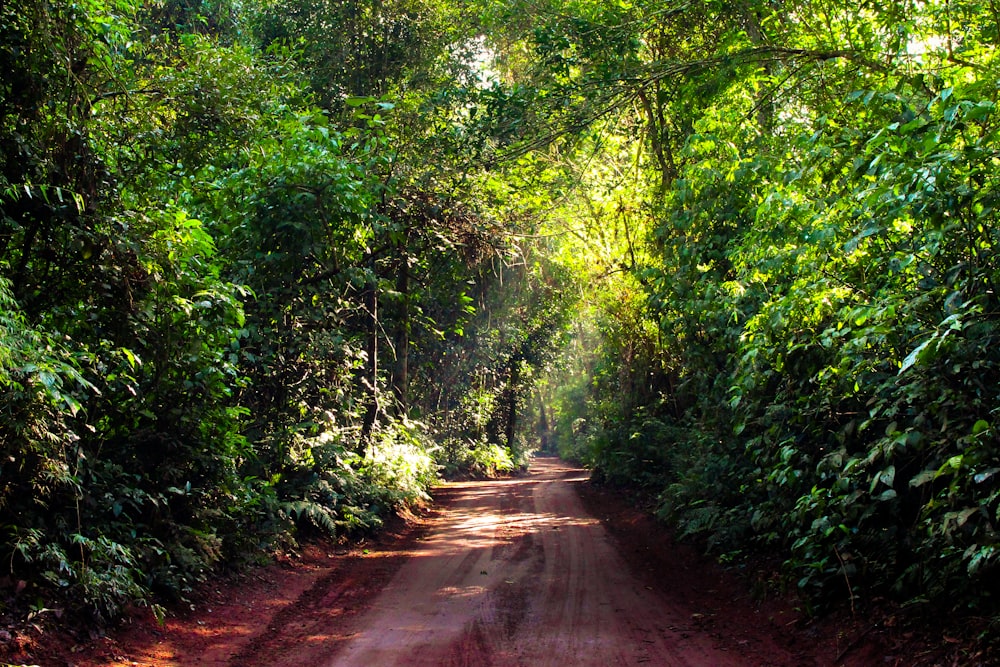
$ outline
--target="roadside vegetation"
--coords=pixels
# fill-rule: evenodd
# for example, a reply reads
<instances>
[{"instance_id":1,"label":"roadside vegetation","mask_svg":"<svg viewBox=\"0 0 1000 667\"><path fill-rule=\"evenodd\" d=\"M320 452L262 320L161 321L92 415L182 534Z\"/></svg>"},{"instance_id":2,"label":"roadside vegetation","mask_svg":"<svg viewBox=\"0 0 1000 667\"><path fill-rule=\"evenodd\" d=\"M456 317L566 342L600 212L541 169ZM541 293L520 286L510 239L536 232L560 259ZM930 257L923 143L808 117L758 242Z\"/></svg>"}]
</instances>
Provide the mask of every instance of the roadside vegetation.
<instances>
[{"instance_id":1,"label":"roadside vegetation","mask_svg":"<svg viewBox=\"0 0 1000 667\"><path fill-rule=\"evenodd\" d=\"M424 498L440 474L495 474L523 464L528 451L517 417L535 373L559 338L571 303L557 294L564 275L536 242L521 200L494 200L483 154L495 140L486 127L468 132L470 104L488 93L474 62L456 6L419 2L265 3L93 0L82 2L16 0L0 8L0 169L0 548L9 613L61 613L106 624L128 606L181 598L219 569L254 560L312 533L340 536L376 529L387 513Z\"/></svg>"},{"instance_id":2,"label":"roadside vegetation","mask_svg":"<svg viewBox=\"0 0 1000 667\"><path fill-rule=\"evenodd\" d=\"M574 207L596 228L586 241L608 258L599 264L600 288L589 300L564 368L549 381L559 451L593 465L596 478L638 490L655 501L658 514L730 563L758 553L777 554L784 579L815 611L839 602L857 609L886 598L919 608L995 619L1000 499L998 258L997 16L991 4L977 2L817 3L594 4L574 17L543 15L533 34L534 52L546 54L553 85L604 133L600 157L589 163Z\"/></svg>"}]
</instances>

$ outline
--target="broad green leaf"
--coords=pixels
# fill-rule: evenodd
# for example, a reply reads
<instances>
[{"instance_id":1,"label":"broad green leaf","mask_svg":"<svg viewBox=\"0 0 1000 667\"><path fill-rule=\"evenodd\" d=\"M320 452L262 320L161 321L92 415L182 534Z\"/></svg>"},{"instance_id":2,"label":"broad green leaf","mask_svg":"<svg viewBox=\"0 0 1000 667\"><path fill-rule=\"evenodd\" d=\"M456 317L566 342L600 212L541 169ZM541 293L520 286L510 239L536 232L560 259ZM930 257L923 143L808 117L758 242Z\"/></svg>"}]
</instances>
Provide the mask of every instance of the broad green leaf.
<instances>
[{"instance_id":1,"label":"broad green leaf","mask_svg":"<svg viewBox=\"0 0 1000 667\"><path fill-rule=\"evenodd\" d=\"M917 361L921 354L931 343L935 341L935 337L931 337L919 345L905 357L897 374L901 374L913 366Z\"/></svg>"},{"instance_id":2,"label":"broad green leaf","mask_svg":"<svg viewBox=\"0 0 1000 667\"><path fill-rule=\"evenodd\" d=\"M913 477L909 482L910 487L916 488L934 480L939 476L939 469L925 469Z\"/></svg>"}]
</instances>

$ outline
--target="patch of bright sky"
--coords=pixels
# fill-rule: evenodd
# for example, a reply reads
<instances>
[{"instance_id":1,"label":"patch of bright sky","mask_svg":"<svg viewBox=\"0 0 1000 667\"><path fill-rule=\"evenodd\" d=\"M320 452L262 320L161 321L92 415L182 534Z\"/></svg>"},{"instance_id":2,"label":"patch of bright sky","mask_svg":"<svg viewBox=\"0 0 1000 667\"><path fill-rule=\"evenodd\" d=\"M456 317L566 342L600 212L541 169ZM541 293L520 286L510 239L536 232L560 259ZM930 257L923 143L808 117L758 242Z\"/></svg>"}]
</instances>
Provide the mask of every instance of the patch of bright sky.
<instances>
[{"instance_id":1,"label":"patch of bright sky","mask_svg":"<svg viewBox=\"0 0 1000 667\"><path fill-rule=\"evenodd\" d=\"M492 87L495 83L499 82L501 77L495 67L496 59L496 53L487 43L486 36L477 36L462 43L461 48L474 74L479 87L484 89Z\"/></svg>"}]
</instances>

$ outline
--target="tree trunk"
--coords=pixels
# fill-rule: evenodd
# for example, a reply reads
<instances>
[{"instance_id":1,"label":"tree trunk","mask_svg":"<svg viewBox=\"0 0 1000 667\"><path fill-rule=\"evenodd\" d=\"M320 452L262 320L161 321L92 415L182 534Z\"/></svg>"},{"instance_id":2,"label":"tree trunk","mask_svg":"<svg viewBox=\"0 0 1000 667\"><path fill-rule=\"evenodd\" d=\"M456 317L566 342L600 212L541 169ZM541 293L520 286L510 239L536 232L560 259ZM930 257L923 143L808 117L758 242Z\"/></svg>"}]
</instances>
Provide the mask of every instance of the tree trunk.
<instances>
[{"instance_id":1,"label":"tree trunk","mask_svg":"<svg viewBox=\"0 0 1000 667\"><path fill-rule=\"evenodd\" d=\"M638 97L646 114L647 132L651 150L656 160L660 173L659 196L664 196L677 174L677 168L671 148L662 105L654 91L656 107L645 90L640 88L638 92Z\"/></svg>"},{"instance_id":2,"label":"tree trunk","mask_svg":"<svg viewBox=\"0 0 1000 667\"><path fill-rule=\"evenodd\" d=\"M549 452L549 446L550 428L546 408L545 400L540 389L537 394L539 411L539 420L537 430L540 443L540 450L543 452Z\"/></svg>"},{"instance_id":3,"label":"tree trunk","mask_svg":"<svg viewBox=\"0 0 1000 667\"><path fill-rule=\"evenodd\" d=\"M404 413L408 411L407 395L408 391L408 352L411 328L410 317L410 303L409 286L410 282L409 265L405 252L400 261L399 269L397 274L396 289L401 298L394 336L395 360L392 371L391 385L400 411Z\"/></svg>"},{"instance_id":4,"label":"tree trunk","mask_svg":"<svg viewBox=\"0 0 1000 667\"><path fill-rule=\"evenodd\" d=\"M506 446L513 451L515 439L517 420L518 397L517 386L520 380L520 360L516 357L510 360L507 394L505 433Z\"/></svg>"},{"instance_id":5,"label":"tree trunk","mask_svg":"<svg viewBox=\"0 0 1000 667\"><path fill-rule=\"evenodd\" d=\"M762 134L771 135L774 131L774 102L772 97L775 91L764 88L758 93L755 108L758 126ZM767 41L762 29L760 18L750 4L745 4L740 7L747 35L754 46L759 47L766 45ZM768 76L773 75L774 66L770 63L764 63L763 68Z\"/></svg>"},{"instance_id":6,"label":"tree trunk","mask_svg":"<svg viewBox=\"0 0 1000 667\"><path fill-rule=\"evenodd\" d=\"M377 421L379 411L378 372L378 280L374 256L370 260L370 269L371 273L369 286L365 293L365 304L369 317L370 326L366 349L368 358L366 372L364 376L368 397L367 406L362 425L361 436L362 443L367 443L370 439Z\"/></svg>"}]
</instances>

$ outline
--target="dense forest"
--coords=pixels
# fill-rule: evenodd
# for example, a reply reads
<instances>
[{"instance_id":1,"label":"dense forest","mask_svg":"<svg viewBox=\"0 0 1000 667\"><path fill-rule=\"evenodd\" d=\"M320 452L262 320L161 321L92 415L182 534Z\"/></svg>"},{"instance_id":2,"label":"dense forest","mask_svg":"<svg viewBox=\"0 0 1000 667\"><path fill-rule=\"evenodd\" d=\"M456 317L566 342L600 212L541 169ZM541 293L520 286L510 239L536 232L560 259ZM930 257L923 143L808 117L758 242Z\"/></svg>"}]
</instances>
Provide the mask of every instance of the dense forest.
<instances>
[{"instance_id":1,"label":"dense forest","mask_svg":"<svg viewBox=\"0 0 1000 667\"><path fill-rule=\"evenodd\" d=\"M421 500L439 476L496 474L522 467L539 447L588 464L596 477L654 502L658 514L727 563L761 552L779 557L782 578L816 609L837 600L860 606L878 597L989 616L996 613L1000 479L1000 357L998 123L1000 8L985 0L851 1L470 0L9 0L0 7L0 544L3 583L40 614L57 606L106 624L130 605L184 598L200 581L316 534L342 536L375 529L391 511Z\"/></svg>"}]
</instances>

